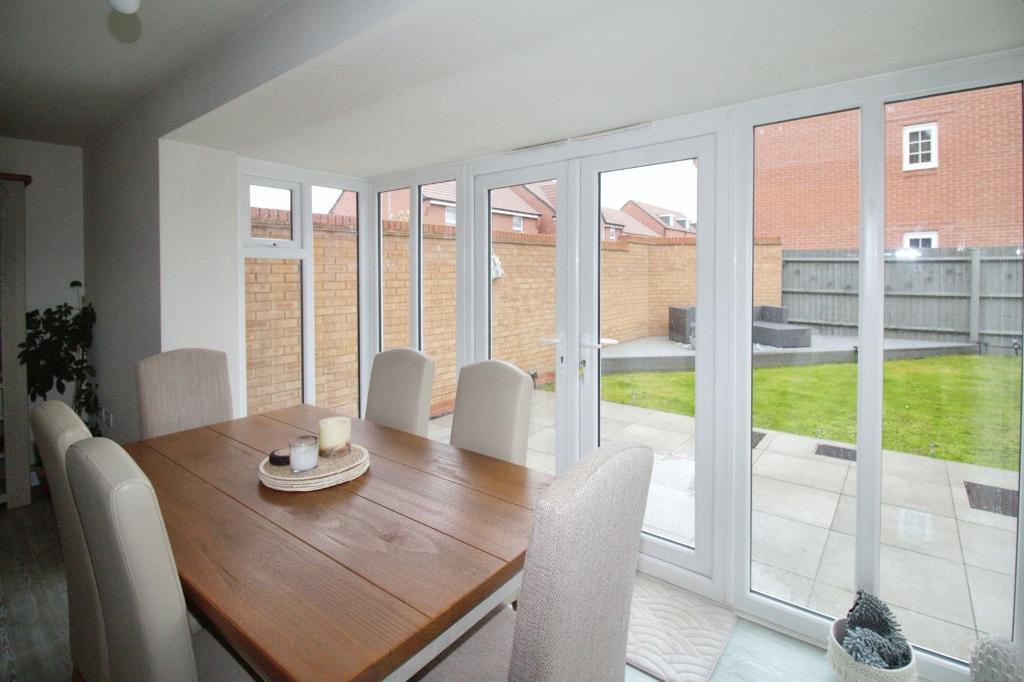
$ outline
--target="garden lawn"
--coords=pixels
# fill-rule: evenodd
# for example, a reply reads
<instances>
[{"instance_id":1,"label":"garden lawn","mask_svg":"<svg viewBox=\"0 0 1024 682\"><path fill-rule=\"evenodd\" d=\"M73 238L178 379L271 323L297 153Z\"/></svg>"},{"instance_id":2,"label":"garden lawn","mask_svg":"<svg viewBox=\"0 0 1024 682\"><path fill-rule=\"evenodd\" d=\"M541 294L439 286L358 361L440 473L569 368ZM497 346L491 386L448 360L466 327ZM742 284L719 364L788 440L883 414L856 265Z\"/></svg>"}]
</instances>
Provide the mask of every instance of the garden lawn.
<instances>
[{"instance_id":1,"label":"garden lawn","mask_svg":"<svg viewBox=\"0 0 1024 682\"><path fill-rule=\"evenodd\" d=\"M883 448L1006 469L1018 470L1019 454L1021 358L1000 356L951 355L909 360L896 360L884 362L884 413ZM856 364L825 364L754 369L753 389L753 427L851 443L856 441ZM694 374L690 372L640 372L605 375L602 379L602 396L604 400L693 416L694 412Z\"/></svg>"}]
</instances>

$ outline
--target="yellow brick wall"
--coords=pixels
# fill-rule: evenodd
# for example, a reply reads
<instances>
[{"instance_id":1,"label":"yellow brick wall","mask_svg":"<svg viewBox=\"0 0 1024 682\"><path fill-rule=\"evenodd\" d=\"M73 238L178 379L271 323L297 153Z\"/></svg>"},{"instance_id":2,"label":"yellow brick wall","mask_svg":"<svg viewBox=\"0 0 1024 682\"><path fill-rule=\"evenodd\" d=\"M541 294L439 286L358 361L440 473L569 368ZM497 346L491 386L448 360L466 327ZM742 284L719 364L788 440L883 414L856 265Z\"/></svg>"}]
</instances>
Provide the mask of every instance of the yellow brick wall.
<instances>
[{"instance_id":1,"label":"yellow brick wall","mask_svg":"<svg viewBox=\"0 0 1024 682\"><path fill-rule=\"evenodd\" d=\"M246 327L246 366L248 410L253 414L302 403L301 335L301 274L299 261L275 259L246 259L245 267Z\"/></svg>"}]
</instances>

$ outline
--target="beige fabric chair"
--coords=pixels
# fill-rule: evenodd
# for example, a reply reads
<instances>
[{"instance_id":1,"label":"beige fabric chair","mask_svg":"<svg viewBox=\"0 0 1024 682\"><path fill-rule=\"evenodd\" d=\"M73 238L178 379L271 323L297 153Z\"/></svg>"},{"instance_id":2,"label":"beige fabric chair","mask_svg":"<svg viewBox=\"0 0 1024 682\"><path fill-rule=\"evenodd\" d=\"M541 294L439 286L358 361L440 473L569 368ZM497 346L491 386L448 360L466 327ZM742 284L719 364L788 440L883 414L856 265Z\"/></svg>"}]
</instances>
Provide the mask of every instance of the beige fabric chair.
<instances>
[{"instance_id":1,"label":"beige fabric chair","mask_svg":"<svg viewBox=\"0 0 1024 682\"><path fill-rule=\"evenodd\" d=\"M485 623L435 661L425 680L620 680L624 677L629 614L642 526L654 456L650 447L611 443L600 448L552 484L538 502L526 557L518 609L500 608Z\"/></svg>"},{"instance_id":2,"label":"beige fabric chair","mask_svg":"<svg viewBox=\"0 0 1024 682\"><path fill-rule=\"evenodd\" d=\"M459 374L450 441L452 445L525 466L533 386L530 377L514 365L503 361L490 360L470 364L463 367Z\"/></svg>"},{"instance_id":3,"label":"beige fabric chair","mask_svg":"<svg viewBox=\"0 0 1024 682\"><path fill-rule=\"evenodd\" d=\"M68 478L94 569L104 623L111 680L147 682L206 679L229 680L252 680L244 668L205 629L194 634L189 621L174 559L154 490L149 481L129 455L114 442L104 438L90 438L70 446L67 456Z\"/></svg>"},{"instance_id":4,"label":"beige fabric chair","mask_svg":"<svg viewBox=\"0 0 1024 682\"><path fill-rule=\"evenodd\" d=\"M409 348L395 348L378 353L374 358L369 383L365 419L378 424L421 436L426 437L428 432L431 395L436 363L422 352Z\"/></svg>"},{"instance_id":5,"label":"beige fabric chair","mask_svg":"<svg viewBox=\"0 0 1024 682\"><path fill-rule=\"evenodd\" d=\"M156 354L140 361L136 367L141 437L148 438L233 419L232 399L226 354L220 351L192 348L186 348Z\"/></svg>"},{"instance_id":6,"label":"beige fabric chair","mask_svg":"<svg viewBox=\"0 0 1024 682\"><path fill-rule=\"evenodd\" d=\"M69 636L72 662L87 682L98 682L108 679L106 647L101 609L94 575L80 521L69 485L65 463L66 450L75 442L92 437L91 433L75 412L63 402L56 400L44 402L34 407L31 413L31 426L42 460L53 504L66 574L69 621Z\"/></svg>"}]
</instances>

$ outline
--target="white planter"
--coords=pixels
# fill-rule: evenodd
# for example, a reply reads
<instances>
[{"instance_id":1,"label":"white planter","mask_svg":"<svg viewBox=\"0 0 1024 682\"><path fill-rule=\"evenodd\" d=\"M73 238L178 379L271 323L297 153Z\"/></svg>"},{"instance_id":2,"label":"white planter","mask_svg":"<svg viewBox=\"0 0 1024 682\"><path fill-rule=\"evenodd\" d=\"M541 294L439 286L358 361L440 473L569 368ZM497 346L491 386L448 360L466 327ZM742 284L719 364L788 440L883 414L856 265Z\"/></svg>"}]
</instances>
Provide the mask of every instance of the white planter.
<instances>
[{"instance_id":1,"label":"white planter","mask_svg":"<svg viewBox=\"0 0 1024 682\"><path fill-rule=\"evenodd\" d=\"M846 652L841 643L846 633L847 619L843 618L835 621L832 627L827 649L826 657L837 677L840 682L914 682L918 680L916 656L911 647L911 660L909 664L899 669L883 669L857 662Z\"/></svg>"}]
</instances>

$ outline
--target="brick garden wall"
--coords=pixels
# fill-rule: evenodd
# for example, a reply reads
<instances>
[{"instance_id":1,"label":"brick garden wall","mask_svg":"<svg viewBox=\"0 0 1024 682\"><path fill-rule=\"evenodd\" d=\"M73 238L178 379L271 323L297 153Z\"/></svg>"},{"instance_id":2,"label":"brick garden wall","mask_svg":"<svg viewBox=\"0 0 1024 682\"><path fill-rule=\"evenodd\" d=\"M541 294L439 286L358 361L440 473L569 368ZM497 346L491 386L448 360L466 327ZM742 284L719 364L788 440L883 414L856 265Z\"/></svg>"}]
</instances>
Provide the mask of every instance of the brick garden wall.
<instances>
[{"instance_id":1,"label":"brick garden wall","mask_svg":"<svg viewBox=\"0 0 1024 682\"><path fill-rule=\"evenodd\" d=\"M602 335L624 341L645 336L667 335L668 306L695 304L695 237L647 238L631 237L612 243L602 241ZM358 312L355 226L352 217L314 215L314 251L317 405L355 414L358 396ZM251 414L301 403L301 283L298 263L271 259L246 259L247 398ZM540 345L537 339L555 336L555 237L547 235L495 232L492 244L505 274L492 282L492 354L527 370L537 370L542 382L554 377L554 348ZM450 410L454 402L456 379L455 344L455 227L425 224L422 255L424 272L423 299L424 351L437 362L432 403L435 415ZM409 303L408 222L386 221L383 227L385 348L408 344ZM781 249L778 240L760 239L755 247L755 304L781 304Z\"/></svg>"}]
</instances>

